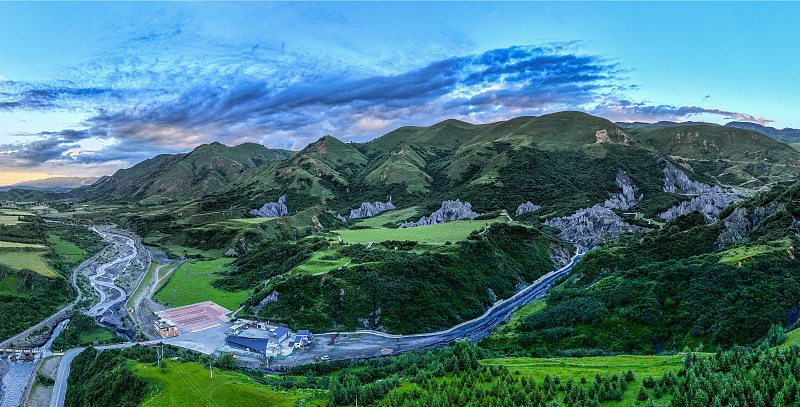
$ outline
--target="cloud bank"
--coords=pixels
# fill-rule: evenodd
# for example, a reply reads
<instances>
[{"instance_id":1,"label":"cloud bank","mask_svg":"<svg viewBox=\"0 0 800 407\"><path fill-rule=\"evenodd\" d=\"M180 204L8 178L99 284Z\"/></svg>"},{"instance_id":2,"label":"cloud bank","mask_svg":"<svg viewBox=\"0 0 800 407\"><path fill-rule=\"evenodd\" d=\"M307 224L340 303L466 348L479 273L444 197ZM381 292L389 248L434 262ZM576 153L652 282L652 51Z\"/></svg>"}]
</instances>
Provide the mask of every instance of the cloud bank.
<instances>
[{"instance_id":1,"label":"cloud bank","mask_svg":"<svg viewBox=\"0 0 800 407\"><path fill-rule=\"evenodd\" d=\"M606 57L579 53L579 44L565 43L540 46L517 46L437 60L416 68L399 72L375 74L366 69L309 57L292 59L264 58L278 51L254 57L261 47L249 47L248 64L235 65L225 58L209 64L148 62L149 69L116 66L99 69L104 75L89 75L76 71L74 75L93 78L85 82L65 80L57 84L37 84L0 81L0 111L63 109L86 109L89 114L82 129L37 133L34 141L0 145L0 165L17 166L120 163L129 165L156 154L188 151L199 144L217 141L230 145L251 141L274 147L298 149L326 134L362 142L404 125L427 125L452 117L480 124L525 115L537 115L560 110L582 110L614 120L654 120L682 118L700 114L713 114L765 124L772 121L743 113L693 106L676 107L628 101L623 94L634 85L627 83L624 68ZM81 143L90 140L104 140L104 147L88 152Z\"/></svg>"}]
</instances>

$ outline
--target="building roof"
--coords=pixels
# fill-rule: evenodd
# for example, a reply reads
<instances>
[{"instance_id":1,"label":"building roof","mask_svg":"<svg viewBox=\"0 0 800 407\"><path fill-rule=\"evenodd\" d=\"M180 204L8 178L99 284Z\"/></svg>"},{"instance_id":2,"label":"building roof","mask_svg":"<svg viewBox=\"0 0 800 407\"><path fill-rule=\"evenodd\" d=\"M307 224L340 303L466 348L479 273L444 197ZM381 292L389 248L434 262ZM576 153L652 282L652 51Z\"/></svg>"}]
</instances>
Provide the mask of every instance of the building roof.
<instances>
[{"instance_id":1,"label":"building roof","mask_svg":"<svg viewBox=\"0 0 800 407\"><path fill-rule=\"evenodd\" d=\"M277 328L271 332L271 336L272 335L278 338L282 337L288 334L291 331L287 328L283 327L279 327Z\"/></svg>"},{"instance_id":2,"label":"building roof","mask_svg":"<svg viewBox=\"0 0 800 407\"><path fill-rule=\"evenodd\" d=\"M299 330L297 333L298 336L310 336L310 334L311 334L309 330Z\"/></svg>"},{"instance_id":3,"label":"building roof","mask_svg":"<svg viewBox=\"0 0 800 407\"><path fill-rule=\"evenodd\" d=\"M234 335L230 335L225 339L228 343L252 349L260 353L265 353L269 340L259 339L247 338Z\"/></svg>"},{"instance_id":4,"label":"building roof","mask_svg":"<svg viewBox=\"0 0 800 407\"><path fill-rule=\"evenodd\" d=\"M156 322L156 324L159 328L163 328L174 327L175 325L172 321L163 319L160 320Z\"/></svg>"}]
</instances>

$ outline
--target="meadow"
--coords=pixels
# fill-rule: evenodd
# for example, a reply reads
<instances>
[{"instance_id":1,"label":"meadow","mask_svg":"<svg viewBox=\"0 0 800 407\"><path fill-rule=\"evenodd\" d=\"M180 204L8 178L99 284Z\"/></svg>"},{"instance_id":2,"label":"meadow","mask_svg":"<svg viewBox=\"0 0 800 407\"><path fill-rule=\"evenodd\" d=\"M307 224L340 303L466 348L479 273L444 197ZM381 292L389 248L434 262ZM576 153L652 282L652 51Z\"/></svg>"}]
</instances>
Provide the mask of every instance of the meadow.
<instances>
[{"instance_id":1,"label":"meadow","mask_svg":"<svg viewBox=\"0 0 800 407\"><path fill-rule=\"evenodd\" d=\"M393 228L379 228L344 230L333 231L340 235L343 242L351 244L358 243L363 244L371 242L379 242L389 240L406 241L416 241L421 243L440 244L462 241L468 237L472 231L479 230L495 222L508 222L504 216L489 220L468 220L452 221L434 225L430 225L399 229Z\"/></svg>"},{"instance_id":2,"label":"meadow","mask_svg":"<svg viewBox=\"0 0 800 407\"><path fill-rule=\"evenodd\" d=\"M205 261L191 260L180 266L172 275L167 283L154 295L155 299L171 307L176 307L210 300L232 311L236 310L253 292L249 290L231 292L225 291L212 287L209 283L221 277L216 273L230 270L232 259L219 259Z\"/></svg>"},{"instance_id":3,"label":"meadow","mask_svg":"<svg viewBox=\"0 0 800 407\"><path fill-rule=\"evenodd\" d=\"M31 250L27 248L14 250L13 246L10 248L5 248L0 249L0 263L4 264L15 269L28 269L47 277L57 277L64 278L59 274L55 273L44 261L42 257L47 253L42 250ZM13 245L19 244L17 243L10 243ZM7 244L9 242L3 242Z\"/></svg>"},{"instance_id":4,"label":"meadow","mask_svg":"<svg viewBox=\"0 0 800 407\"><path fill-rule=\"evenodd\" d=\"M308 390L293 391L276 389L257 383L244 374L214 368L212 380L208 367L195 363L183 363L168 361L164 370L145 363L131 363L130 367L136 376L143 378L158 388L146 397L140 405L142 407L165 407L180 406L184 407L229 406L245 406L258 405L278 407L290 407L299 405L312 406L324 406L328 398L325 393Z\"/></svg>"}]
</instances>

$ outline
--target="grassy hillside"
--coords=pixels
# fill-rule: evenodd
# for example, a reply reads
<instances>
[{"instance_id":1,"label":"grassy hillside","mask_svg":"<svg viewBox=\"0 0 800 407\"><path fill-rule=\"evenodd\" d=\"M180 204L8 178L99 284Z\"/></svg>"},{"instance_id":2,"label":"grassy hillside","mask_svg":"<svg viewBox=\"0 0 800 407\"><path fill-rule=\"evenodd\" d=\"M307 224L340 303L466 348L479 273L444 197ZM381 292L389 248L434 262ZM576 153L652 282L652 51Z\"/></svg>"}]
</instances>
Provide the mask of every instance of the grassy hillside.
<instances>
[{"instance_id":1,"label":"grassy hillside","mask_svg":"<svg viewBox=\"0 0 800 407\"><path fill-rule=\"evenodd\" d=\"M115 197L119 200L138 200L140 204L149 206L158 205L175 200L179 197L196 198L220 189L250 169L267 162L285 159L293 155L290 151L269 149L259 144L247 143L234 147L228 147L218 143L199 146L189 153L172 155L161 155L142 162L128 169L120 170L112 176L80 192L81 195L95 195L105 200Z\"/></svg>"}]
</instances>

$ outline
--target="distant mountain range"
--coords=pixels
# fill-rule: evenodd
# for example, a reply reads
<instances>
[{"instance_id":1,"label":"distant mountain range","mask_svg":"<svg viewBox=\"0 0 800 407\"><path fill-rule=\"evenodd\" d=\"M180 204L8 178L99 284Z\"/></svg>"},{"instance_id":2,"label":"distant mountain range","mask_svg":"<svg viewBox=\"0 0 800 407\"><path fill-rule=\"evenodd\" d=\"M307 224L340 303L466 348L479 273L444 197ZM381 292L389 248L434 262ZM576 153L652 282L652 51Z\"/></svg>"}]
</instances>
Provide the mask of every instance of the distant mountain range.
<instances>
[{"instance_id":1,"label":"distant mountain range","mask_svg":"<svg viewBox=\"0 0 800 407\"><path fill-rule=\"evenodd\" d=\"M787 128L779 129L750 122L729 122L724 126L756 131L784 143L791 144L800 142L800 129ZM683 122L661 121L655 123L637 122L615 122L615 124L623 128L634 129L652 129L662 127L693 125L721 126L717 124L705 122ZM792 145L796 148L800 148L800 145Z\"/></svg>"},{"instance_id":2,"label":"distant mountain range","mask_svg":"<svg viewBox=\"0 0 800 407\"><path fill-rule=\"evenodd\" d=\"M4 186L0 186L0 191L7 191L15 188L33 190L62 192L85 186L89 186L99 180L103 177L52 177L48 178L21 182Z\"/></svg>"}]
</instances>

